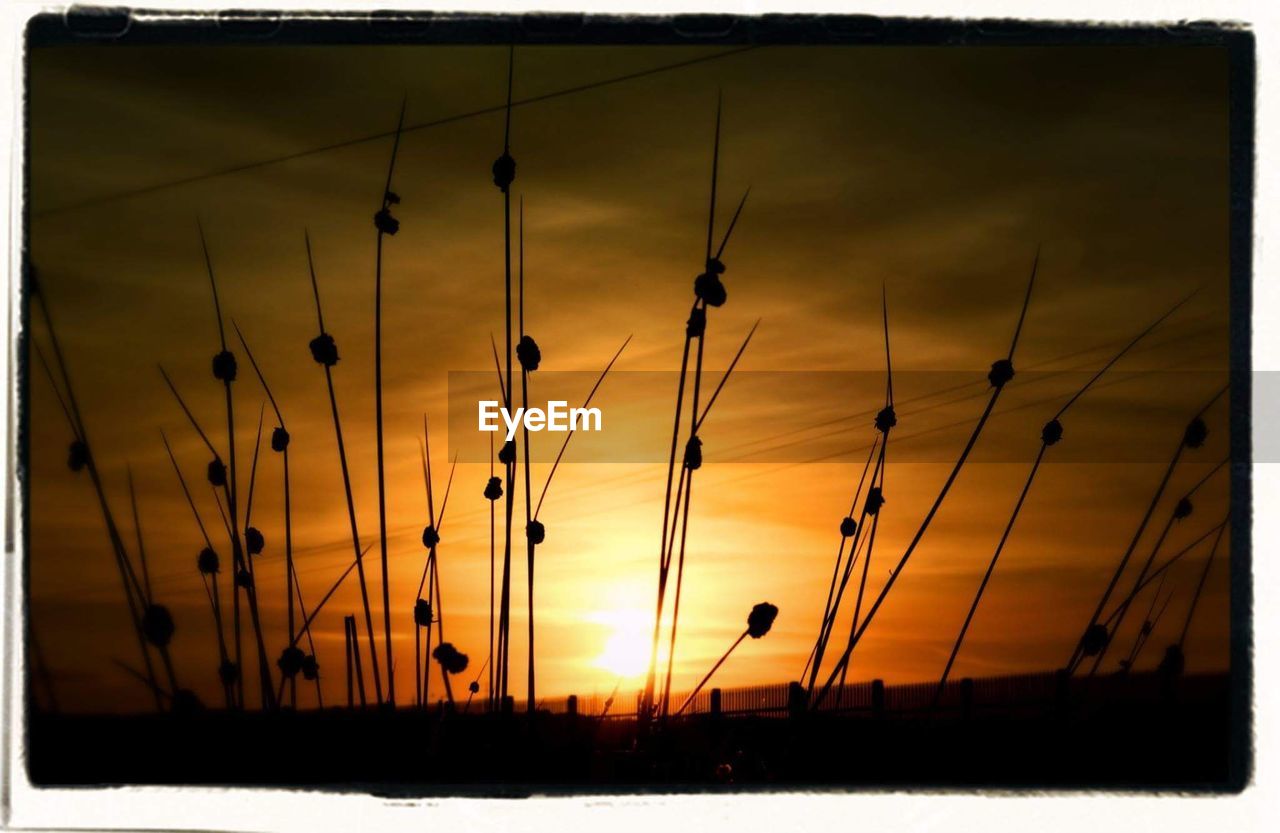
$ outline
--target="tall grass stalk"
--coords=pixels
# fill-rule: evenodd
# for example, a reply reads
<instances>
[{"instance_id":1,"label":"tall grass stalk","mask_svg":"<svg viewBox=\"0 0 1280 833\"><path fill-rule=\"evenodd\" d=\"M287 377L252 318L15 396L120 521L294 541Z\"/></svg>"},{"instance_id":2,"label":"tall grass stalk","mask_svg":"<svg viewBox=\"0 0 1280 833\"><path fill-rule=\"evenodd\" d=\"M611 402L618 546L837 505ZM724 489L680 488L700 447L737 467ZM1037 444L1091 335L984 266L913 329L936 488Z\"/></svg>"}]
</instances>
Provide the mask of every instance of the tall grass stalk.
<instances>
[{"instance_id":1,"label":"tall grass stalk","mask_svg":"<svg viewBox=\"0 0 1280 833\"><path fill-rule=\"evenodd\" d=\"M1192 505L1191 500L1203 485L1228 462L1228 458L1223 460L1192 486L1175 505L1168 517L1139 572L1134 584L1135 588L1140 585L1150 571L1155 560L1162 548L1175 523L1190 515ZM1132 592L1121 601L1114 615L1114 622L1110 627L1112 636L1118 635L1121 626L1136 594ZM1096 674L1112 640L1108 639L1096 658L1090 670L1090 675Z\"/></svg>"},{"instance_id":2,"label":"tall grass stalk","mask_svg":"<svg viewBox=\"0 0 1280 833\"><path fill-rule=\"evenodd\" d=\"M52 367L35 342L31 342L68 419L75 443L83 450L84 467L88 472L100 508L128 607L130 618L144 663L147 680L153 693L159 689L142 622L142 607L145 603L144 595L133 569L113 514L110 508L97 464L70 378L68 369L43 287L37 282L33 271L30 275L29 288L42 313L58 373L66 393L65 403ZM164 710L164 701L157 692L155 700L157 710Z\"/></svg>"},{"instance_id":3,"label":"tall grass stalk","mask_svg":"<svg viewBox=\"0 0 1280 833\"><path fill-rule=\"evenodd\" d=\"M235 357L228 351L216 279L202 224L198 224L201 246L210 283L219 336L220 352L213 359L214 376L222 382L224 388L228 445L227 500L230 523L233 530L232 541L233 555L240 569L246 569L250 576L249 586L241 589L237 583L237 590L244 590L256 643L259 662L259 680L263 708L272 709L275 705L272 694L271 673L261 626L256 593L252 580L252 567L243 548L238 526L238 487L234 408L232 384L236 377Z\"/></svg>"},{"instance_id":4,"label":"tall grass stalk","mask_svg":"<svg viewBox=\"0 0 1280 833\"><path fill-rule=\"evenodd\" d=\"M363 665L360 657L359 638L354 615L349 615L344 619L347 630L347 643L349 648L348 671L348 701L350 705L351 670L354 666L356 684L358 689L361 710L367 707L366 692L363 673Z\"/></svg>"},{"instance_id":5,"label":"tall grass stalk","mask_svg":"<svg viewBox=\"0 0 1280 833\"><path fill-rule=\"evenodd\" d=\"M687 533L687 511L690 501L692 470L701 464L701 445L697 435L698 411L708 307L722 305L727 298L719 276L725 270L720 258L747 198L744 196L728 228L719 250L713 254L722 107L718 96L715 120L706 242L703 271L694 282L695 296L686 325L679 374L666 482L654 624L647 674L639 706L639 719L642 725L656 714L655 692L658 672L658 651L677 526ZM698 342L693 371L690 417L690 437L686 445L679 481L675 482L676 461L685 396L690 374L690 355L694 339ZM675 501L672 493L673 481L676 487ZM664 714L667 707L665 698L662 703Z\"/></svg>"},{"instance_id":6,"label":"tall grass stalk","mask_svg":"<svg viewBox=\"0 0 1280 833\"><path fill-rule=\"evenodd\" d=\"M1180 651L1184 648L1188 633L1201 596L1203 592L1208 576L1223 536L1227 528L1227 524L1225 521L1219 528L1208 558L1202 571L1184 621L1177 644Z\"/></svg>"},{"instance_id":7,"label":"tall grass stalk","mask_svg":"<svg viewBox=\"0 0 1280 833\"><path fill-rule=\"evenodd\" d=\"M814 708L820 706L838 676L844 673L850 657L907 564L941 506L977 442L1005 386L1014 376L1013 360L1033 290L1038 266L1039 252L1037 251L1018 320L1007 357L994 363L988 377L992 389L988 402L934 502L864 618L858 624L839 660L813 702Z\"/></svg>"},{"instance_id":8,"label":"tall grass stalk","mask_svg":"<svg viewBox=\"0 0 1280 833\"><path fill-rule=\"evenodd\" d=\"M668 660L664 680L662 700L662 715L668 715L669 709L677 633L682 592L688 521L693 479L693 467L686 464L682 471L683 494L684 498L683 510L680 514L681 528L675 590L673 600L671 626L669 636ZM748 333L702 413L697 412L698 396L696 390L692 402L691 438L697 438L701 425L750 342L761 321L757 320ZM699 376L701 371L701 351L702 339L700 338L698 364ZM678 504L680 492L678 488L677 499ZM671 557L668 553L668 565Z\"/></svg>"},{"instance_id":9,"label":"tall grass stalk","mask_svg":"<svg viewBox=\"0 0 1280 833\"><path fill-rule=\"evenodd\" d=\"M848 514L841 522L841 539L818 638L811 653L811 667L806 669L809 676L805 696L811 697L845 592L863 545L867 545L851 628L856 628L862 603L880 512L880 498L883 493L887 448L890 431L897 423L893 394L891 354L887 310L887 287L882 284L882 319L886 364L886 384L885 403L875 420L875 435ZM871 480L867 493L868 497L856 524L853 519L874 457L876 462L870 473ZM837 586L837 579L846 542L848 541L849 557ZM867 514L872 514L872 532L868 537L866 533Z\"/></svg>"},{"instance_id":10,"label":"tall grass stalk","mask_svg":"<svg viewBox=\"0 0 1280 833\"><path fill-rule=\"evenodd\" d=\"M311 342L313 357L324 369L339 457L356 568L358 575L375 692L375 702L380 706L383 701L380 671L371 609L355 510L353 494L338 405L332 377L332 367L338 360L336 344L325 329L322 308L308 231L304 233L309 273L315 302L320 335ZM358 678L363 679L358 646L354 653Z\"/></svg>"},{"instance_id":11,"label":"tall grass stalk","mask_svg":"<svg viewBox=\"0 0 1280 833\"><path fill-rule=\"evenodd\" d=\"M251 578L245 582L248 587L240 587L241 581L233 582L233 586L244 591L257 644L260 680L265 686L262 696L262 705L266 708L274 708L271 686L271 675L262 634L256 599L256 588ZM228 507L224 522L232 547L236 573L251 576L231 511L235 503L230 493L229 479L224 478L220 486L211 482L213 490L221 488ZM213 457L210 467L222 466L221 457L163 367L158 367L163 379L190 423ZM240 629L238 611L233 608L235 637L235 658L239 688L239 705L243 709L243 668L241 661L239 633Z\"/></svg>"},{"instance_id":12,"label":"tall grass stalk","mask_svg":"<svg viewBox=\"0 0 1280 833\"><path fill-rule=\"evenodd\" d=\"M422 596L423 586L427 587L427 601L428 616L424 627L415 620L415 673L419 708L423 708L429 701L429 681L432 628L437 611L434 602L434 582L429 580L434 569L437 545L434 541L429 547L422 576L415 598L415 608ZM436 521L429 447L429 428L427 418L424 413L424 442L420 445L421 457L430 529L438 535ZM425 655L420 644L422 627L426 630Z\"/></svg>"},{"instance_id":13,"label":"tall grass stalk","mask_svg":"<svg viewBox=\"0 0 1280 833\"><path fill-rule=\"evenodd\" d=\"M496 500L490 499L489 504L489 621L488 658L486 662L488 673L486 697L491 711L494 704L494 676L496 577ZM495 450L494 445L494 434L490 432L489 478L491 484L495 478L494 469Z\"/></svg>"},{"instance_id":14,"label":"tall grass stalk","mask_svg":"<svg viewBox=\"0 0 1280 833\"><path fill-rule=\"evenodd\" d=\"M374 546L370 543L343 572L325 594L310 613L305 612L303 622L298 631L290 641L287 647L294 648L303 635L310 635L310 630L313 622L323 609L325 605L341 586L345 580L361 561L363 556ZM277 697L282 697L285 681L283 674L280 683L280 692ZM356 648L357 666L359 654L357 644Z\"/></svg>"},{"instance_id":15,"label":"tall grass stalk","mask_svg":"<svg viewBox=\"0 0 1280 833\"><path fill-rule=\"evenodd\" d=\"M1181 437L1130 543L1123 554L1096 607L1078 641L1066 666L1068 673L1073 673L1086 657L1086 641L1089 635L1096 627L1099 619L1127 566L1159 503L1188 444L1189 433L1212 404L1226 391L1224 387L1199 410L1189 423L1187 432ZM1094 665L1095 670L1105 652L1105 643L1096 655L1099 659Z\"/></svg>"},{"instance_id":16,"label":"tall grass stalk","mask_svg":"<svg viewBox=\"0 0 1280 833\"><path fill-rule=\"evenodd\" d=\"M310 626L304 632L308 642L308 649L312 658L317 660L317 668L314 680L318 707L323 709L324 704L318 662L318 656ZM298 611L305 615L307 608L302 592L301 583L294 564L290 569L291 578L296 597Z\"/></svg>"},{"instance_id":17,"label":"tall grass stalk","mask_svg":"<svg viewBox=\"0 0 1280 833\"><path fill-rule=\"evenodd\" d=\"M391 188L404 118L406 101L402 101L401 108L379 212L375 215L376 237L375 294L375 371L374 375L375 395L376 460L377 476L384 626L384 635L387 678L387 702L394 708L395 700L394 668L386 521L382 364L382 266L384 236L397 233L399 224L390 214L391 206L401 201Z\"/></svg>"},{"instance_id":18,"label":"tall grass stalk","mask_svg":"<svg viewBox=\"0 0 1280 833\"><path fill-rule=\"evenodd\" d=\"M1153 570L1140 582L1132 589L1122 602L1130 604L1149 585L1162 577L1180 560L1223 529L1228 524L1228 518L1204 532L1177 552L1169 557L1158 567ZM1110 628L1120 613L1120 604L1101 622L1105 626Z\"/></svg>"},{"instance_id":19,"label":"tall grass stalk","mask_svg":"<svg viewBox=\"0 0 1280 833\"><path fill-rule=\"evenodd\" d=\"M424 543L430 540L427 557L415 598L415 605L421 600L424 587L427 591L427 605L430 617L424 626L415 622L415 672L418 679L418 706L425 707L429 702L429 684L432 631L433 624L439 624L440 639L443 643L443 620L438 572L438 548L449 497L457 463L456 457L451 466L438 516L435 509L432 472L430 458L428 421L424 413L424 441L420 445L424 484L428 508L429 527L424 531ZM426 649L421 651L418 634L420 627L426 630Z\"/></svg>"},{"instance_id":20,"label":"tall grass stalk","mask_svg":"<svg viewBox=\"0 0 1280 833\"><path fill-rule=\"evenodd\" d=\"M290 437L280 408L241 330L233 318L233 328L270 403L276 416L277 426L273 431L271 445L282 456L285 548L285 571L286 623L288 639L292 642L296 634L295 625L295 583L297 579L293 557L289 452ZM291 676L289 686L289 705L296 708L296 682ZM298 584L297 591L298 609L305 613L305 607L302 602L301 588ZM322 698L318 675L316 681L317 700L322 704ZM315 654L314 645L308 632L309 647L314 658Z\"/></svg>"},{"instance_id":21,"label":"tall grass stalk","mask_svg":"<svg viewBox=\"0 0 1280 833\"><path fill-rule=\"evenodd\" d=\"M353 616L344 616L344 636L346 679L347 703L348 709L354 709L354 696L353 639L351 627Z\"/></svg>"},{"instance_id":22,"label":"tall grass stalk","mask_svg":"<svg viewBox=\"0 0 1280 833\"><path fill-rule=\"evenodd\" d=\"M490 701L490 711L497 711L503 696L501 692L503 676L501 668L505 654L505 620L503 610L505 603L500 596L496 612L491 600L491 618L497 616L497 629L494 646L490 653L496 658L490 663L490 674L496 676L496 685L492 680L488 694ZM491 479L486 488L486 495L490 502L491 528L491 572L495 556L495 525L494 520L496 500L510 494L509 461L504 459L504 478L507 482L505 493L501 486L501 479L497 490L497 498L493 497L492 484L492 451L493 439L491 434ZM510 400L507 395L507 386L504 381L502 360L499 356L496 342L491 332L491 344L501 399L510 408ZM504 552L504 588L509 587L506 576L509 565L509 553ZM500 667L495 673L495 665Z\"/></svg>"},{"instance_id":23,"label":"tall grass stalk","mask_svg":"<svg viewBox=\"0 0 1280 833\"><path fill-rule=\"evenodd\" d=\"M162 610L165 617L170 617L166 608L156 605L152 591L143 533L131 465L127 465L127 483L135 532L139 563L143 579L142 585L144 608L149 615ZM168 638L158 640L154 638L151 641L161 658L170 686L169 690L176 696L180 690L168 646Z\"/></svg>"},{"instance_id":24,"label":"tall grass stalk","mask_svg":"<svg viewBox=\"0 0 1280 833\"><path fill-rule=\"evenodd\" d=\"M1050 446L1057 444L1062 439L1063 433L1061 421L1071 407L1109 371L1120 360L1192 297L1188 295L1138 333L1116 353L1067 400L1041 430L1041 446L1030 469L1026 480L978 587L943 670L932 702L936 708L941 698L951 671L976 612L1046 454Z\"/></svg>"},{"instance_id":25,"label":"tall grass stalk","mask_svg":"<svg viewBox=\"0 0 1280 833\"><path fill-rule=\"evenodd\" d=\"M807 690L811 694L822 657L818 656L833 622L832 607L836 597L837 585L843 580L846 584L857 550L857 544L861 531L861 524L855 522L855 526L852 535L841 534L823 611L817 638L807 657L801 678L808 678ZM874 436L846 517L852 522L879 446L880 435L877 431ZM846 546L849 550L850 562L844 571Z\"/></svg>"},{"instance_id":26,"label":"tall grass stalk","mask_svg":"<svg viewBox=\"0 0 1280 833\"><path fill-rule=\"evenodd\" d=\"M534 607L534 558L535 546L540 543L545 530L539 519L541 509L552 481L576 431L576 423L570 427L549 471L536 505L532 505L532 487L530 476L528 429L526 425L524 433L526 516L527 520L526 537L528 542L529 598L529 691L533 692L535 688L533 625ZM629 335L606 365L588 393L581 407L585 411L603 383L609 372L633 337ZM521 344L526 344L523 322L523 222L521 223L520 314ZM522 360L523 405L528 406L527 379L529 371ZM534 711L536 700L531 694L527 699L527 707L531 715Z\"/></svg>"},{"instance_id":27,"label":"tall grass stalk","mask_svg":"<svg viewBox=\"0 0 1280 833\"><path fill-rule=\"evenodd\" d=\"M1120 661L1121 673L1128 673L1133 669L1142 650L1166 611L1174 594L1172 588L1167 595L1163 594L1163 590L1168 573L1160 580L1152 597L1142 624L1125 659ZM1163 595L1164 601L1157 612L1156 607Z\"/></svg>"},{"instance_id":28,"label":"tall grass stalk","mask_svg":"<svg viewBox=\"0 0 1280 833\"><path fill-rule=\"evenodd\" d=\"M754 605L747 619L747 626L744 630L701 680L675 713L678 717L694 700L697 695L714 674L746 637L750 636L754 639L760 639L770 631L778 613L777 607L767 602Z\"/></svg>"},{"instance_id":29,"label":"tall grass stalk","mask_svg":"<svg viewBox=\"0 0 1280 833\"><path fill-rule=\"evenodd\" d=\"M512 267L510 186L515 176L515 162L510 153L511 113L514 67L514 45L508 55L507 102L505 112L503 153L493 164L493 180L503 195L504 242L505 332L505 365L504 406L510 413L512 402ZM500 700L507 697L509 689L509 655L511 556L514 501L515 454L506 454L504 459L506 487L505 494L505 526L502 583L499 608L497 687Z\"/></svg>"},{"instance_id":30,"label":"tall grass stalk","mask_svg":"<svg viewBox=\"0 0 1280 833\"><path fill-rule=\"evenodd\" d=\"M531 453L528 424L522 420L522 434L521 443L524 460L524 486L527 595L527 626L528 640L527 663L527 711L531 717L535 712L535 613L534 594L535 572L535 550L539 541L535 536L535 521L532 508ZM526 348L525 311L524 229L524 205L522 196L519 203L518 250L518 328L520 348ZM518 350L518 356L521 369L521 407L528 409L528 384L530 369L526 356ZM441 671L448 686L448 673Z\"/></svg>"},{"instance_id":31,"label":"tall grass stalk","mask_svg":"<svg viewBox=\"0 0 1280 833\"><path fill-rule=\"evenodd\" d=\"M165 434L161 429L161 438L185 498L190 508L208 552L213 553L212 564L201 564L199 558L196 564L205 584L211 607L215 628L219 659L218 676L223 687L226 705L229 710L236 705L235 684L227 672L230 661L226 645L218 580L219 571L216 556L216 551Z\"/></svg>"}]
</instances>

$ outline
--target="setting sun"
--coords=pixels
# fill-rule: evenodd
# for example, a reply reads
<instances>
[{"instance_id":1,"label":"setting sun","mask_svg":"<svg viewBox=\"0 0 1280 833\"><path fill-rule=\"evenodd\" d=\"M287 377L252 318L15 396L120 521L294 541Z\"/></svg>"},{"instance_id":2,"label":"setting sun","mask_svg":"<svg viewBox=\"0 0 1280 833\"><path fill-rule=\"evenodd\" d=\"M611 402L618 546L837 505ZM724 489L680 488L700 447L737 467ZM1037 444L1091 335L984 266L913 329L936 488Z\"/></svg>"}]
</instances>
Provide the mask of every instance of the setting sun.
<instances>
[{"instance_id":1,"label":"setting sun","mask_svg":"<svg viewBox=\"0 0 1280 833\"><path fill-rule=\"evenodd\" d=\"M607 628L603 649L593 662L596 667L606 670L624 680L641 680L646 673L652 644L652 614L647 615L639 609L601 610L589 615L590 620ZM659 646L659 664L665 663L668 655L665 646Z\"/></svg>"}]
</instances>

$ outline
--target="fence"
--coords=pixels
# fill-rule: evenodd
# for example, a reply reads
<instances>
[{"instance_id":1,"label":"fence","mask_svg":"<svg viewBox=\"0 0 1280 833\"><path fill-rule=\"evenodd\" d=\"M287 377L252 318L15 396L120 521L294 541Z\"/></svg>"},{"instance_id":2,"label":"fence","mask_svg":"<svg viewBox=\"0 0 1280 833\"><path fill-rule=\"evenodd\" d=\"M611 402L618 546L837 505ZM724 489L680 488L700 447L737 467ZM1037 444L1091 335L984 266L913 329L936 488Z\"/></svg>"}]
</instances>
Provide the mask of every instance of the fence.
<instances>
[{"instance_id":1,"label":"fence","mask_svg":"<svg viewBox=\"0 0 1280 833\"><path fill-rule=\"evenodd\" d=\"M929 712L969 715L987 713L1047 713L1067 703L1157 702L1168 693L1166 679L1152 672L1069 678L1062 670L949 680L938 697L936 681L886 685L881 679L832 687L817 709L823 712L837 712L891 718ZM809 699L798 682L702 690L684 710L685 715L744 715L781 717L808 710ZM541 699L538 711L611 719L635 719L642 697L639 691L613 696L595 694ZM1179 697L1201 697L1224 680L1222 675L1187 676L1178 680ZM527 702L509 700L508 708L518 713L526 711ZM684 703L687 694L672 694L672 712ZM479 699L468 708L473 712L487 710Z\"/></svg>"}]
</instances>

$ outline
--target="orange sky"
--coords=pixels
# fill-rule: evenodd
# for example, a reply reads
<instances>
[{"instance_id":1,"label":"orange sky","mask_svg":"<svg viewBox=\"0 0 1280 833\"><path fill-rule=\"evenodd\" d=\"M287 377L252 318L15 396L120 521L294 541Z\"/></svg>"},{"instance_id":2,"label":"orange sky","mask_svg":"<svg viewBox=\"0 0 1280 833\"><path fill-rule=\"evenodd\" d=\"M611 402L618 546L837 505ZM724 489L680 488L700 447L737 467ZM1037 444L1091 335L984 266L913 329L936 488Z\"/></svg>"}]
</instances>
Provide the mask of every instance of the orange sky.
<instances>
[{"instance_id":1,"label":"orange sky","mask_svg":"<svg viewBox=\"0 0 1280 833\"><path fill-rule=\"evenodd\" d=\"M746 185L754 189L726 256L729 302L711 317L706 364L719 375L756 318L762 324L703 432L708 463L697 475L674 688L689 688L739 633L751 604L768 599L781 609L773 634L742 646L716 677L722 686L797 679L811 645L850 497L881 385L880 286L887 288L900 403L871 585L877 590L937 492L982 405L985 369L1006 351L1033 253L1043 245L1040 274L1011 383L976 453L855 655L851 677L914 680L937 676L1034 453L1039 428L1087 376L1028 372L1098 369L1121 344L1197 285L1203 290L1069 414L1066 437L1040 475L967 640L957 675L1043 669L1063 663L1135 527L1187 418L1222 384L1227 358L1227 114L1225 54L1211 49L773 47L515 109L511 140L526 208L527 322L543 349L545 372L579 370L588 384L629 333L634 337L597 401L607 415L600 456L670 422L670 398L637 394L641 371L675 370L702 249L714 100L723 89L722 226ZM292 435L295 556L311 605L350 561L347 521L323 374L306 352L315 327L301 234L310 228L327 322L343 356L335 371L363 539L373 544L377 528L372 389L373 226L390 140L380 140L81 209L41 213L82 200L388 130L407 91L409 125L502 102L506 49L470 47L183 48L38 48L31 54L31 251L54 306L81 405L118 519L126 519L125 464L133 465L156 596L175 612L178 677L216 702L214 626L193 560L201 542L158 439L166 430L211 526L219 522L202 475L207 455L163 386L154 364L164 363L217 443L226 443L221 387L207 373L217 336L195 225L203 219L228 316L239 322L274 388ZM490 114L404 135L395 184L402 231L386 242L384 327L388 516L399 700L412 697L412 601L424 555L419 539L426 515L417 446L424 411L433 420L433 465L442 490L450 450L476 437L448 436L450 371L492 372L489 336L502 330L502 205L488 168L501 149L502 116ZM652 617L664 464L594 462L588 438L571 449L541 512L549 533L537 566L539 695L607 693L643 648ZM138 661L89 480L66 470L67 427L38 367L28 396L32 621L66 709L111 710L147 707L147 693L112 663ZM446 629L479 672L488 635L487 465L461 463L440 550ZM516 50L516 99L716 51L671 47L529 47ZM269 635L284 632L280 459L263 449L253 515L269 541L256 570ZM1191 668L1226 666L1227 558L1212 573L1187 648ZM315 622L327 701L342 693L342 616L360 608L354 577ZM1168 504L1226 454L1226 409L1210 411L1211 440L1176 473ZM262 394L243 355L235 392L243 485ZM1170 577L1175 595L1146 663L1181 625L1204 551ZM1219 473L1168 550L1201 535L1225 510L1226 479ZM516 566L512 658L516 697L524 692L524 570ZM911 405L908 398L967 383L972 387ZM534 438L544 460L556 439ZM371 595L382 596L371 559Z\"/></svg>"}]
</instances>

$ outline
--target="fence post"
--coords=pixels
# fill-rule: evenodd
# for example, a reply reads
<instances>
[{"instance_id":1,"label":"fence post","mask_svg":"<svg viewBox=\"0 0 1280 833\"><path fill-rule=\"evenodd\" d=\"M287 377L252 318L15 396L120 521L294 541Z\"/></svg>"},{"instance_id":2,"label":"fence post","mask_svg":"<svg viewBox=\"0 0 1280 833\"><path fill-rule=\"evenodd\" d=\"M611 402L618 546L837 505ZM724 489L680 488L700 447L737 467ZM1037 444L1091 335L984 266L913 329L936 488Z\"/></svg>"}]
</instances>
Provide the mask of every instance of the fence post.
<instances>
[{"instance_id":1,"label":"fence post","mask_svg":"<svg viewBox=\"0 0 1280 833\"><path fill-rule=\"evenodd\" d=\"M578 698L574 693L568 696L566 703L566 713L570 716L576 716L578 712Z\"/></svg>"},{"instance_id":2,"label":"fence post","mask_svg":"<svg viewBox=\"0 0 1280 833\"><path fill-rule=\"evenodd\" d=\"M722 693L720 688L716 687L711 689L710 694L710 715L719 717L722 713L721 702Z\"/></svg>"},{"instance_id":3,"label":"fence post","mask_svg":"<svg viewBox=\"0 0 1280 833\"><path fill-rule=\"evenodd\" d=\"M1055 670L1054 677L1054 710L1060 716L1064 716L1068 710L1070 691L1070 673L1066 668Z\"/></svg>"},{"instance_id":4,"label":"fence post","mask_svg":"<svg viewBox=\"0 0 1280 833\"><path fill-rule=\"evenodd\" d=\"M972 718L974 682L971 677L965 677L960 680L961 706L961 718L966 721Z\"/></svg>"},{"instance_id":5,"label":"fence post","mask_svg":"<svg viewBox=\"0 0 1280 833\"><path fill-rule=\"evenodd\" d=\"M788 685L788 714L791 719L800 719L806 714L808 705L807 700L807 694L805 689L798 681L791 681Z\"/></svg>"},{"instance_id":6,"label":"fence post","mask_svg":"<svg viewBox=\"0 0 1280 833\"><path fill-rule=\"evenodd\" d=\"M885 687L883 679L875 679L872 681L871 696L872 705L871 703L873 717L880 718L884 716L885 702Z\"/></svg>"}]
</instances>

